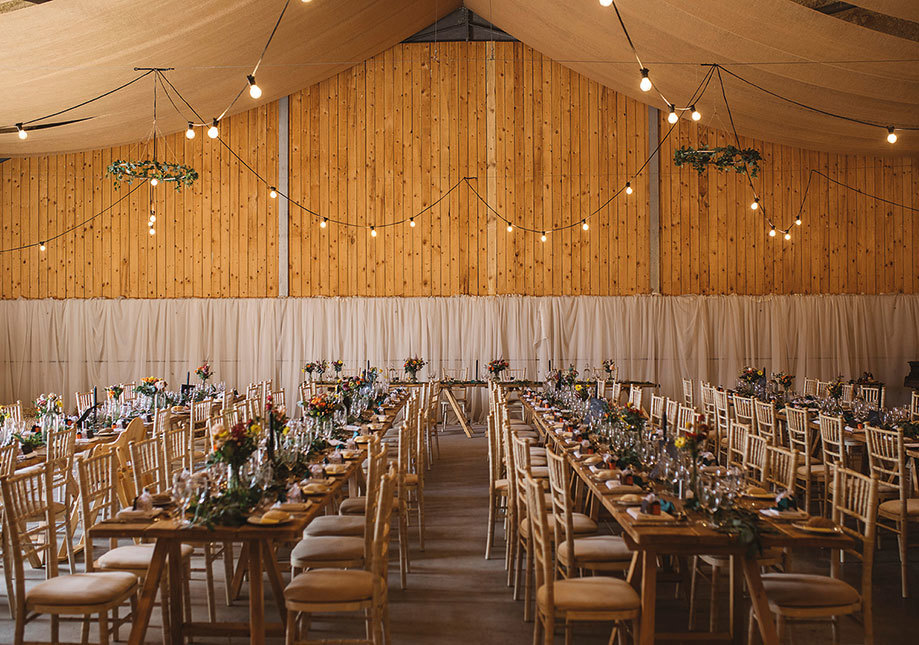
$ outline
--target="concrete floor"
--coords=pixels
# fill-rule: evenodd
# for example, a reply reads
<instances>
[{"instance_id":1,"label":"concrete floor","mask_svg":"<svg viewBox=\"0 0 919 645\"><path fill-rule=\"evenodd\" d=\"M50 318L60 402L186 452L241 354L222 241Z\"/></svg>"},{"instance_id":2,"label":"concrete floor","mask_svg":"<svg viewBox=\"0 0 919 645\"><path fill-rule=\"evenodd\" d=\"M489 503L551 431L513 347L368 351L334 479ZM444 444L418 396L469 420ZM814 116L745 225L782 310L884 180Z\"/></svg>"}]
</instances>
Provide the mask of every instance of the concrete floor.
<instances>
[{"instance_id":1,"label":"concrete floor","mask_svg":"<svg viewBox=\"0 0 919 645\"><path fill-rule=\"evenodd\" d=\"M440 438L441 456L426 477L425 494L427 527L425 552L419 551L414 531L411 543L412 569L405 592L398 588L398 569L395 563L391 569L390 609L393 644L420 644L466 645L470 643L521 645L532 642L532 623L523 623L523 604L512 600L503 566L503 544L500 538L489 562L484 559L487 494L486 442L482 436L470 440L453 426ZM919 642L908 634L919 634L919 603L899 598L899 573L895 541L887 536L877 557L874 595L876 644ZM688 601L676 597L674 584L659 584L658 629L679 630L686 626ZM364 631L361 621L356 617L343 620L314 622L311 638L357 637ZM795 642L831 643L831 633L827 624L807 624L791 629ZM575 643L592 645L608 642L609 625L586 625L575 630ZM810 552L795 555L796 570L821 573L828 571L826 553ZM196 573L192 582L193 613L198 620L206 618L204 574ZM6 605L5 590L0 590L0 643L12 642L13 631ZM245 596L230 608L218 601L218 613L222 619L247 620ZM863 643L861 627L849 618L841 621L841 643ZM26 629L29 641L49 638L48 619L41 618ZM709 586L703 581L697 607L699 624L707 625ZM79 641L79 623L64 623L61 638L70 641ZM159 614L156 610L147 642L160 642ZM843 570L850 581L857 584L859 568L852 563ZM919 555L915 556L911 574L914 585L919 585ZM218 599L222 599L223 579L221 566L216 568ZM268 592L266 615L272 619L274 601ZM727 607L726 587L719 595L719 606ZM42 572L26 570L29 577L39 580ZM228 643L228 639L208 639L195 642Z\"/></svg>"}]
</instances>

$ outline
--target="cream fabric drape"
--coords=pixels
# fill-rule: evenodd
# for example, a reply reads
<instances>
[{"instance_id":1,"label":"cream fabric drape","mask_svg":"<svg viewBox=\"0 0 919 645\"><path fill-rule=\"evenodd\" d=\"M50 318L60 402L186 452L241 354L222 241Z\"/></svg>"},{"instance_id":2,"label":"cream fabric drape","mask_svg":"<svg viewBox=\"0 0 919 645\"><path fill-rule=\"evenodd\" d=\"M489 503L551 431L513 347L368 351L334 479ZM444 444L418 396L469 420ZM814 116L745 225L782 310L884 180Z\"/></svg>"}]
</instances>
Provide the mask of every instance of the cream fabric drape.
<instances>
[{"instance_id":1,"label":"cream fabric drape","mask_svg":"<svg viewBox=\"0 0 919 645\"><path fill-rule=\"evenodd\" d=\"M500 297L123 300L25 300L0 302L0 368L0 402L32 399L41 392L60 392L71 407L75 391L156 375L167 379L175 389L204 358L210 361L218 379L242 388L251 381L271 377L294 398L305 361L342 358L349 368L367 365L398 366L406 356L417 354L432 362L420 376L438 376L442 367L467 367L471 376L478 360L480 377L488 360L504 356L515 367L526 366L529 377L542 377L550 365L598 366L604 358L616 360L622 377L660 382L664 392L676 396L681 375L732 386L741 367L753 365L794 373L801 387L804 375L827 378L837 375L855 376L868 369L889 385L888 401L902 403L909 396L902 386L908 360L919 359L919 295L846 296L645 296L623 297Z\"/></svg>"}]
</instances>

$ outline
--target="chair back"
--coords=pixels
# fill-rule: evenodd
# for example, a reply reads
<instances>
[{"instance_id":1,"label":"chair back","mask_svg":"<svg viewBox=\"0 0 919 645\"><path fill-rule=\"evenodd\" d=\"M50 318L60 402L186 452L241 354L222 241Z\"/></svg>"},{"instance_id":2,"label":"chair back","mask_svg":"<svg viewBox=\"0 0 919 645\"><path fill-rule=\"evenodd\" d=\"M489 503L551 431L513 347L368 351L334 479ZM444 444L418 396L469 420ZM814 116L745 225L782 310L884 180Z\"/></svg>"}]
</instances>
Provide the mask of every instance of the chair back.
<instances>
[{"instance_id":1,"label":"chair back","mask_svg":"<svg viewBox=\"0 0 919 645\"><path fill-rule=\"evenodd\" d=\"M386 469L386 447L378 436L373 436L368 444L368 468L366 481L367 485L366 489L365 528L364 534L365 544L365 553L372 553L375 537L375 524L380 502L380 488ZM390 490L390 498L395 491Z\"/></svg>"},{"instance_id":2,"label":"chair back","mask_svg":"<svg viewBox=\"0 0 919 645\"><path fill-rule=\"evenodd\" d=\"M639 386L634 385L630 386L629 397L628 401L632 406L641 410L642 404L643 392L643 388Z\"/></svg>"},{"instance_id":3,"label":"chair back","mask_svg":"<svg viewBox=\"0 0 919 645\"><path fill-rule=\"evenodd\" d=\"M910 420L914 421L919 419L919 390L914 390L911 395L909 412L910 410Z\"/></svg>"},{"instance_id":4,"label":"chair back","mask_svg":"<svg viewBox=\"0 0 919 645\"><path fill-rule=\"evenodd\" d=\"M768 444L765 438L748 431L746 441L743 460L743 464L747 472L748 477L753 479L760 484L765 484L768 470L766 458L766 448Z\"/></svg>"},{"instance_id":5,"label":"chair back","mask_svg":"<svg viewBox=\"0 0 919 645\"><path fill-rule=\"evenodd\" d=\"M0 478L11 475L15 470L19 448L16 442L0 447Z\"/></svg>"},{"instance_id":6,"label":"chair back","mask_svg":"<svg viewBox=\"0 0 919 645\"><path fill-rule=\"evenodd\" d=\"M877 522L878 496L878 479L838 466L833 468L833 481L830 493L832 497L832 519L848 535L853 538L861 545L861 549L855 550L848 548L844 550L862 560L861 600L867 616L871 616L873 582L872 578ZM831 553L830 558L833 576L837 578L840 559L836 553ZM854 522L856 528L852 528L847 522Z\"/></svg>"},{"instance_id":7,"label":"chair back","mask_svg":"<svg viewBox=\"0 0 919 645\"><path fill-rule=\"evenodd\" d=\"M76 392L75 395L77 414L82 415L87 409L93 405L93 391L87 392Z\"/></svg>"},{"instance_id":8,"label":"chair back","mask_svg":"<svg viewBox=\"0 0 919 645\"><path fill-rule=\"evenodd\" d=\"M879 386L875 386L861 385L859 388L859 395L866 403L875 408L882 407L882 388Z\"/></svg>"},{"instance_id":9,"label":"chair back","mask_svg":"<svg viewBox=\"0 0 919 645\"><path fill-rule=\"evenodd\" d=\"M172 413L169 408L163 407L165 408L155 408L154 413L154 418L152 436L157 437L162 436L172 424Z\"/></svg>"},{"instance_id":10,"label":"chair back","mask_svg":"<svg viewBox=\"0 0 919 645\"><path fill-rule=\"evenodd\" d=\"M813 378L809 378L805 377L804 382L804 390L803 394L807 396L817 397L817 388L818 380Z\"/></svg>"},{"instance_id":11,"label":"chair back","mask_svg":"<svg viewBox=\"0 0 919 645\"><path fill-rule=\"evenodd\" d=\"M137 394L135 390L137 383L135 382L130 382L123 385L123 390L120 397L122 403L131 403L136 400Z\"/></svg>"},{"instance_id":12,"label":"chair back","mask_svg":"<svg viewBox=\"0 0 919 645\"><path fill-rule=\"evenodd\" d=\"M271 394L272 403L275 408L282 408L286 410L286 392L285 388L280 388L282 389L270 393Z\"/></svg>"},{"instance_id":13,"label":"chair back","mask_svg":"<svg viewBox=\"0 0 919 645\"><path fill-rule=\"evenodd\" d=\"M676 424L678 433L688 433L692 432L694 422L695 422L696 413L694 408L686 406L680 405Z\"/></svg>"},{"instance_id":14,"label":"chair back","mask_svg":"<svg viewBox=\"0 0 919 645\"><path fill-rule=\"evenodd\" d=\"M570 485L569 468L564 456L547 449L547 462L554 520L553 527L555 544L560 545L564 543L567 553L567 562L574 564L574 536L571 500L569 493Z\"/></svg>"},{"instance_id":15,"label":"chair back","mask_svg":"<svg viewBox=\"0 0 919 645\"><path fill-rule=\"evenodd\" d=\"M677 427L679 424L679 401L667 398L665 404L666 418L670 427Z\"/></svg>"},{"instance_id":16,"label":"chair back","mask_svg":"<svg viewBox=\"0 0 919 645\"><path fill-rule=\"evenodd\" d=\"M766 438L770 445L779 445L780 443L776 430L775 411L775 404L772 402L763 402L759 400L754 400L754 408L757 433Z\"/></svg>"},{"instance_id":17,"label":"chair back","mask_svg":"<svg viewBox=\"0 0 919 645\"><path fill-rule=\"evenodd\" d=\"M746 452L747 440L747 436L750 432L749 426L731 420L727 436L728 438L727 464L743 466Z\"/></svg>"},{"instance_id":18,"label":"chair back","mask_svg":"<svg viewBox=\"0 0 919 645\"><path fill-rule=\"evenodd\" d=\"M907 475L906 456L902 429L890 430L867 426L866 433L870 472L871 476L880 482L897 487L905 518L907 501L911 494L911 480Z\"/></svg>"},{"instance_id":19,"label":"chair back","mask_svg":"<svg viewBox=\"0 0 919 645\"><path fill-rule=\"evenodd\" d=\"M682 378L682 384L683 404L689 407L694 407L694 387L692 379Z\"/></svg>"},{"instance_id":20,"label":"chair back","mask_svg":"<svg viewBox=\"0 0 919 645\"><path fill-rule=\"evenodd\" d=\"M651 426L660 428L663 415L665 402L665 397L660 395L652 394L651 399L649 418Z\"/></svg>"},{"instance_id":21,"label":"chair back","mask_svg":"<svg viewBox=\"0 0 919 645\"><path fill-rule=\"evenodd\" d=\"M785 490L790 494L794 492L799 462L799 454L797 450L784 448L768 444L765 449L766 457L765 481L774 491Z\"/></svg>"},{"instance_id":22,"label":"chair back","mask_svg":"<svg viewBox=\"0 0 919 645\"><path fill-rule=\"evenodd\" d=\"M117 460L113 453L109 452L80 460L78 464L78 481L80 493L80 515L84 529L85 559L86 571L90 573L94 569L93 540L86 536L85 530L97 523L113 517L118 513L118 477Z\"/></svg>"},{"instance_id":23,"label":"chair back","mask_svg":"<svg viewBox=\"0 0 919 645\"><path fill-rule=\"evenodd\" d=\"M836 416L831 416L821 413L819 416L819 422L821 441L823 453L823 459L828 471L830 465L846 467L846 455L844 441L843 418Z\"/></svg>"},{"instance_id":24,"label":"chair back","mask_svg":"<svg viewBox=\"0 0 919 645\"><path fill-rule=\"evenodd\" d=\"M547 607L554 607L554 564L552 551L553 535L549 525L546 508L543 502L545 490L543 481L526 475L523 484L529 507L533 509L530 520L532 545L532 554L535 573L534 582L534 588L538 590L545 589Z\"/></svg>"},{"instance_id":25,"label":"chair back","mask_svg":"<svg viewBox=\"0 0 919 645\"><path fill-rule=\"evenodd\" d=\"M734 411L734 416L736 421L750 426L751 431L756 432L754 407L752 398L735 394L733 395Z\"/></svg>"},{"instance_id":26,"label":"chair back","mask_svg":"<svg viewBox=\"0 0 919 645\"><path fill-rule=\"evenodd\" d=\"M703 382L700 386L701 398L704 413L705 413L707 422L713 425L716 416L716 412L714 400L714 389L711 384Z\"/></svg>"},{"instance_id":27,"label":"chair back","mask_svg":"<svg viewBox=\"0 0 919 645\"><path fill-rule=\"evenodd\" d=\"M145 440L132 442L129 445L133 475L135 495L140 495L145 489L152 493L162 492L169 487L165 485L161 462L161 454L160 441L157 437Z\"/></svg>"},{"instance_id":28,"label":"chair back","mask_svg":"<svg viewBox=\"0 0 919 645\"><path fill-rule=\"evenodd\" d=\"M171 486L174 474L188 467L189 460L188 449L189 442L187 438L188 430L187 424L182 426L169 430L160 438L162 462L163 483L167 488Z\"/></svg>"},{"instance_id":29,"label":"chair back","mask_svg":"<svg viewBox=\"0 0 919 645\"><path fill-rule=\"evenodd\" d=\"M21 401L15 402L17 403L0 406L0 410L9 415L12 421L16 423L20 423L23 421L22 410L22 405Z\"/></svg>"},{"instance_id":30,"label":"chair back","mask_svg":"<svg viewBox=\"0 0 919 645\"><path fill-rule=\"evenodd\" d=\"M853 401L855 392L855 386L852 384L843 384L842 386L841 401L850 403Z\"/></svg>"},{"instance_id":31,"label":"chair back","mask_svg":"<svg viewBox=\"0 0 919 645\"><path fill-rule=\"evenodd\" d=\"M369 555L367 568L374 574L375 585L382 586L377 591L382 592L386 584L389 557L388 553L391 529L391 521L395 495L396 483L398 476L394 468L390 467L389 471L379 477L376 497L375 512L370 533L370 548L366 551ZM383 462L385 465L385 446L383 451L384 457ZM368 496L368 506L370 501Z\"/></svg>"},{"instance_id":32,"label":"chair back","mask_svg":"<svg viewBox=\"0 0 919 645\"><path fill-rule=\"evenodd\" d=\"M815 447L812 430L810 426L810 418L807 410L787 406L785 410L788 445L791 449L798 451L800 459L807 472L809 473Z\"/></svg>"},{"instance_id":33,"label":"chair back","mask_svg":"<svg viewBox=\"0 0 919 645\"><path fill-rule=\"evenodd\" d=\"M830 381L822 381L818 380L816 383L816 397L823 399L829 397L829 387L831 383Z\"/></svg>"}]
</instances>

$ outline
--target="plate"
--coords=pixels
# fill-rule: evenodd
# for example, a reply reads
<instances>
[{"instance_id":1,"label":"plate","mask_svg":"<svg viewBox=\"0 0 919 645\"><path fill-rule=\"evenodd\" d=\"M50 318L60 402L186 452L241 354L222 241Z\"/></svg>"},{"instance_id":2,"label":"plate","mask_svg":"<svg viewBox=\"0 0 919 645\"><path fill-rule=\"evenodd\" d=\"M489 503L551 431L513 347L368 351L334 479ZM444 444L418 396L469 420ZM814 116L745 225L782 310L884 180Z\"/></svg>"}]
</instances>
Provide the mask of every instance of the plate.
<instances>
[{"instance_id":1,"label":"plate","mask_svg":"<svg viewBox=\"0 0 919 645\"><path fill-rule=\"evenodd\" d=\"M806 532L824 534L831 534L840 533L841 529L837 526L829 527L819 527L809 526L804 522L795 522L790 525L798 529Z\"/></svg>"},{"instance_id":2,"label":"plate","mask_svg":"<svg viewBox=\"0 0 919 645\"><path fill-rule=\"evenodd\" d=\"M301 490L304 494L309 495L324 495L329 492L329 488L326 484L322 484L311 483L301 486Z\"/></svg>"},{"instance_id":3,"label":"plate","mask_svg":"<svg viewBox=\"0 0 919 645\"><path fill-rule=\"evenodd\" d=\"M287 524L293 521L294 517L289 517L285 520L276 522L262 523L261 517L251 516L247 518L247 523L252 525L261 526L279 526Z\"/></svg>"},{"instance_id":4,"label":"plate","mask_svg":"<svg viewBox=\"0 0 919 645\"><path fill-rule=\"evenodd\" d=\"M763 499L761 500L774 499L776 494L769 492L755 494L747 492L744 492L742 496L753 499Z\"/></svg>"},{"instance_id":5,"label":"plate","mask_svg":"<svg viewBox=\"0 0 919 645\"><path fill-rule=\"evenodd\" d=\"M371 440L371 435L360 435L353 438L356 444L368 444Z\"/></svg>"},{"instance_id":6,"label":"plate","mask_svg":"<svg viewBox=\"0 0 919 645\"><path fill-rule=\"evenodd\" d=\"M346 473L348 466L344 464L328 464L324 466L325 473L331 475L341 475Z\"/></svg>"}]
</instances>

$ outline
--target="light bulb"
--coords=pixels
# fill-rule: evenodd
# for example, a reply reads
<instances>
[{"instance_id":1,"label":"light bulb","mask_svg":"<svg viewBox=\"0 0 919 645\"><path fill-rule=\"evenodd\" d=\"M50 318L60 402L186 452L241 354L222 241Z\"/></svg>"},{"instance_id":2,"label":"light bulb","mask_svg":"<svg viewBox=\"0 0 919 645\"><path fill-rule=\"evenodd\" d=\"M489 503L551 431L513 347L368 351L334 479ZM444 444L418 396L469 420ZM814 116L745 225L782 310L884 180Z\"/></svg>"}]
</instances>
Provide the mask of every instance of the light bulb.
<instances>
[{"instance_id":1,"label":"light bulb","mask_svg":"<svg viewBox=\"0 0 919 645\"><path fill-rule=\"evenodd\" d=\"M786 231L784 235L784 239L787 241L791 240L791 236L790 232Z\"/></svg>"},{"instance_id":2,"label":"light bulb","mask_svg":"<svg viewBox=\"0 0 919 645\"><path fill-rule=\"evenodd\" d=\"M541 242L546 242L547 238L547 236L545 232L543 232L540 239L541 239Z\"/></svg>"},{"instance_id":3,"label":"light bulb","mask_svg":"<svg viewBox=\"0 0 919 645\"><path fill-rule=\"evenodd\" d=\"M633 189L631 186L630 182L627 182L625 187L625 191L627 195L629 195L633 194Z\"/></svg>"},{"instance_id":4,"label":"light bulb","mask_svg":"<svg viewBox=\"0 0 919 645\"><path fill-rule=\"evenodd\" d=\"M150 223L152 223L156 222L156 216L152 214L151 213L149 220Z\"/></svg>"},{"instance_id":5,"label":"light bulb","mask_svg":"<svg viewBox=\"0 0 919 645\"><path fill-rule=\"evenodd\" d=\"M604 7L610 7L612 4L613 0L599 0L599 4Z\"/></svg>"},{"instance_id":6,"label":"light bulb","mask_svg":"<svg viewBox=\"0 0 919 645\"><path fill-rule=\"evenodd\" d=\"M588 231L589 230L589 226L585 218L582 223L582 228L584 231Z\"/></svg>"},{"instance_id":7,"label":"light bulb","mask_svg":"<svg viewBox=\"0 0 919 645\"><path fill-rule=\"evenodd\" d=\"M795 225L800 226L802 223L800 216L798 216L795 221Z\"/></svg>"},{"instance_id":8,"label":"light bulb","mask_svg":"<svg viewBox=\"0 0 919 645\"><path fill-rule=\"evenodd\" d=\"M320 228L326 228L328 219L326 218L324 218L320 223Z\"/></svg>"},{"instance_id":9,"label":"light bulb","mask_svg":"<svg viewBox=\"0 0 919 645\"><path fill-rule=\"evenodd\" d=\"M154 177L150 181L151 186L157 186L159 182L158 183L158 179Z\"/></svg>"},{"instance_id":10,"label":"light bulb","mask_svg":"<svg viewBox=\"0 0 919 645\"><path fill-rule=\"evenodd\" d=\"M151 228L148 229L149 235L151 236L155 235L155 229L151 227Z\"/></svg>"},{"instance_id":11,"label":"light bulb","mask_svg":"<svg viewBox=\"0 0 919 645\"><path fill-rule=\"evenodd\" d=\"M251 98L255 99L259 99L262 94L262 90L257 84L254 75L248 75L247 80L249 84L249 93Z\"/></svg>"},{"instance_id":12,"label":"light bulb","mask_svg":"<svg viewBox=\"0 0 919 645\"><path fill-rule=\"evenodd\" d=\"M39 248L43 253L46 249L46 246L44 242L40 242Z\"/></svg>"},{"instance_id":13,"label":"light bulb","mask_svg":"<svg viewBox=\"0 0 919 645\"><path fill-rule=\"evenodd\" d=\"M507 226L507 232L509 233L513 231L513 226L509 223Z\"/></svg>"},{"instance_id":14,"label":"light bulb","mask_svg":"<svg viewBox=\"0 0 919 645\"><path fill-rule=\"evenodd\" d=\"M301 2L305 4L311 2L311 0L301 0Z\"/></svg>"},{"instance_id":15,"label":"light bulb","mask_svg":"<svg viewBox=\"0 0 919 645\"><path fill-rule=\"evenodd\" d=\"M192 124L193 123L189 122L187 128L186 132L185 134L186 138L190 140L195 138L196 134Z\"/></svg>"},{"instance_id":16,"label":"light bulb","mask_svg":"<svg viewBox=\"0 0 919 645\"><path fill-rule=\"evenodd\" d=\"M410 227L414 228L416 226L416 222L415 222L413 217L409 219L409 223Z\"/></svg>"},{"instance_id":17,"label":"light bulb","mask_svg":"<svg viewBox=\"0 0 919 645\"><path fill-rule=\"evenodd\" d=\"M759 207L759 201L760 201L758 197L755 197L753 202L750 205L751 210L757 210Z\"/></svg>"},{"instance_id":18,"label":"light bulb","mask_svg":"<svg viewBox=\"0 0 919 645\"><path fill-rule=\"evenodd\" d=\"M690 106L691 111L692 109L691 116L692 120L695 121L699 121L701 118L701 114L696 110L695 105Z\"/></svg>"},{"instance_id":19,"label":"light bulb","mask_svg":"<svg viewBox=\"0 0 919 645\"><path fill-rule=\"evenodd\" d=\"M776 235L776 230L774 225L772 225L769 232L769 236L771 237L775 237Z\"/></svg>"},{"instance_id":20,"label":"light bulb","mask_svg":"<svg viewBox=\"0 0 919 645\"><path fill-rule=\"evenodd\" d=\"M647 92L651 90L652 86L649 76L649 70L644 67L641 71L641 75L640 88L643 92Z\"/></svg>"},{"instance_id":21,"label":"light bulb","mask_svg":"<svg viewBox=\"0 0 919 645\"><path fill-rule=\"evenodd\" d=\"M269 193L270 198L275 199L277 198L278 194L276 188L272 186Z\"/></svg>"},{"instance_id":22,"label":"light bulb","mask_svg":"<svg viewBox=\"0 0 919 645\"><path fill-rule=\"evenodd\" d=\"M154 226L154 222L152 220L148 220L148 224L147 222L148 228L152 228Z\"/></svg>"},{"instance_id":23,"label":"light bulb","mask_svg":"<svg viewBox=\"0 0 919 645\"><path fill-rule=\"evenodd\" d=\"M372 237L376 237L377 235L377 233L374 227L372 225L370 233Z\"/></svg>"},{"instance_id":24,"label":"light bulb","mask_svg":"<svg viewBox=\"0 0 919 645\"><path fill-rule=\"evenodd\" d=\"M16 124L16 127L18 132L18 136L21 140L25 140L28 136L27 132L24 128L22 123L18 123L20 124Z\"/></svg>"},{"instance_id":25,"label":"light bulb","mask_svg":"<svg viewBox=\"0 0 919 645\"><path fill-rule=\"evenodd\" d=\"M895 132L893 127L888 127L888 130L887 141L892 144L896 142L897 140L897 136Z\"/></svg>"},{"instance_id":26,"label":"light bulb","mask_svg":"<svg viewBox=\"0 0 919 645\"><path fill-rule=\"evenodd\" d=\"M669 123L674 124L678 121L679 118L675 110L675 106L670 105L670 109L667 118Z\"/></svg>"},{"instance_id":27,"label":"light bulb","mask_svg":"<svg viewBox=\"0 0 919 645\"><path fill-rule=\"evenodd\" d=\"M218 122L216 118L214 118L211 127L207 130L208 137L214 139L218 137L219 133L218 126Z\"/></svg>"}]
</instances>

